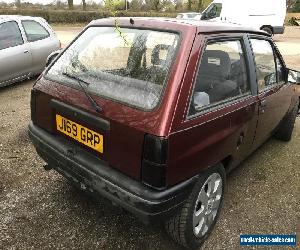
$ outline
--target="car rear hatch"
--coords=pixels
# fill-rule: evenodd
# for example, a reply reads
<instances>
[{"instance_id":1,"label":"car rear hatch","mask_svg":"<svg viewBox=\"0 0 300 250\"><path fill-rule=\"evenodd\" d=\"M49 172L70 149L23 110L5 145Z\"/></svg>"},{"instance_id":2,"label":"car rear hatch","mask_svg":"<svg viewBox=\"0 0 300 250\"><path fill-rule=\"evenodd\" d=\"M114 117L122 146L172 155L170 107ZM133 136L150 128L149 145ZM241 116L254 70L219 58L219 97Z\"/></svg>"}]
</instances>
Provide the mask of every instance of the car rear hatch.
<instances>
[{"instance_id":1,"label":"car rear hatch","mask_svg":"<svg viewBox=\"0 0 300 250\"><path fill-rule=\"evenodd\" d=\"M32 92L31 106L33 123L56 137L68 142L71 149L82 150L102 160L106 164L137 180L141 180L141 167L143 160L145 136L152 135L162 138L167 135L172 118L170 110L174 110L176 99L193 40L189 39L181 41L179 32L169 31L169 27L164 30L152 30L144 27L137 29L91 26L55 60L37 82ZM195 29L188 30L181 27L183 33L195 36ZM177 84L177 90L170 93L163 98L164 94L172 89L172 84Z\"/></svg>"}]
</instances>

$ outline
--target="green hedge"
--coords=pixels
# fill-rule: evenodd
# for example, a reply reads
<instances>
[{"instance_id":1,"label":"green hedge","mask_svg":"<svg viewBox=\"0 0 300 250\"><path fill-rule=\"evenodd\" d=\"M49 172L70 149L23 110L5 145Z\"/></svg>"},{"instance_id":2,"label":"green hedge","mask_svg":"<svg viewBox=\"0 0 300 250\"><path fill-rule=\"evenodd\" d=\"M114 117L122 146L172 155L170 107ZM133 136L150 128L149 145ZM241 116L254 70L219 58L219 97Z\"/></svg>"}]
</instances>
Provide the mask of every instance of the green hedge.
<instances>
[{"instance_id":1,"label":"green hedge","mask_svg":"<svg viewBox=\"0 0 300 250\"><path fill-rule=\"evenodd\" d=\"M153 12L137 12L119 11L114 13L107 11L77 11L59 10L53 11L49 10L42 10L14 9L16 10L8 9L0 9L0 15L20 15L37 16L42 17L50 23L87 23L95 19L97 19L115 16L121 17L122 16L129 17L133 16L144 17L175 17L177 13Z\"/></svg>"}]
</instances>

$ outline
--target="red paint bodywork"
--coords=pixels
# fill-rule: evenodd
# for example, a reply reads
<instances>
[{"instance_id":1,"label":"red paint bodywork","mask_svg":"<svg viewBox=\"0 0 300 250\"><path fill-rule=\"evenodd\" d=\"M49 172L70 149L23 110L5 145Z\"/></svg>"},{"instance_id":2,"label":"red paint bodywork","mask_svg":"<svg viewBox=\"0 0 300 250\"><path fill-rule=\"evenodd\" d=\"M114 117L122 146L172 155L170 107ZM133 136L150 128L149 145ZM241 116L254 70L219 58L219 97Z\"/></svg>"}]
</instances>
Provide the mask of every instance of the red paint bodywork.
<instances>
[{"instance_id":1,"label":"red paint bodywork","mask_svg":"<svg viewBox=\"0 0 300 250\"><path fill-rule=\"evenodd\" d=\"M277 90L271 90L277 94L269 100L268 110L263 116L259 116L259 104L261 99L267 96L257 95L253 95L238 102L215 111L209 112L192 119L186 119L187 115L190 96L192 91L194 78L205 40L203 33L214 35L223 32L233 31L232 27L213 25L209 23L201 23L204 26L170 20L146 19L139 18L135 19L134 25L130 25L129 18L122 18L118 20L119 27L128 27L176 31L180 34L181 40L178 52L170 71L169 78L161 102L155 110L146 112L106 99L96 96L92 96L103 109L101 115L95 112L83 92L58 83L47 80L43 77L39 79L34 88L38 93L36 101L36 124L54 135L59 136L55 130L55 110L49 105L51 98L73 106L102 118L110 122L110 131L104 134L105 142L104 154L98 156L107 162L110 166L137 180L141 180L141 166L145 133L167 138L169 142L167 166L167 185L171 186L197 174L206 168L226 159L230 161L230 167L234 167L257 147L270 134L274 124L279 123L292 104L293 91L291 86L284 86ZM106 19L93 22L89 25L104 26L114 26L114 19ZM77 122L93 129L93 125L81 120ZM240 135L245 135L242 145L237 145ZM257 132L257 128L266 126ZM279 101L282 105L278 106Z\"/></svg>"}]
</instances>

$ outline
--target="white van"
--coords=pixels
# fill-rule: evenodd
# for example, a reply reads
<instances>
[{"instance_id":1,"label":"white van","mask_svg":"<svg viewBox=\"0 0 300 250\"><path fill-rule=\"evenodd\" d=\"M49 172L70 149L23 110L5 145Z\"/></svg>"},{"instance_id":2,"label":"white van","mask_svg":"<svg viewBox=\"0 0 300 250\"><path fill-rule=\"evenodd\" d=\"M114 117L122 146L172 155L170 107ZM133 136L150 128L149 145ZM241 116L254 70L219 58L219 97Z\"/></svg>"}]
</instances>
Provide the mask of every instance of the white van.
<instances>
[{"instance_id":1,"label":"white van","mask_svg":"<svg viewBox=\"0 0 300 250\"><path fill-rule=\"evenodd\" d=\"M243 25L245 26L263 30L271 34L284 34L284 22L286 14L286 0L220 0L215 0L203 11L201 20L215 20L217 21L234 23Z\"/></svg>"}]
</instances>

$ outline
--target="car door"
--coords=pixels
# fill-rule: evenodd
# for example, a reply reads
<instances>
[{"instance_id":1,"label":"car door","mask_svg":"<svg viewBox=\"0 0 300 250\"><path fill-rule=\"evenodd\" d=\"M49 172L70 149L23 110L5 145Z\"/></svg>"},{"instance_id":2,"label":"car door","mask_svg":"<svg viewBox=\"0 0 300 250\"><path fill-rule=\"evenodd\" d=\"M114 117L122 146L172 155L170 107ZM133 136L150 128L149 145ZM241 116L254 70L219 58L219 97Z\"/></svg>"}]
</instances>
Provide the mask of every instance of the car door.
<instances>
[{"instance_id":1,"label":"car door","mask_svg":"<svg viewBox=\"0 0 300 250\"><path fill-rule=\"evenodd\" d=\"M21 22L26 35L27 41L29 44L32 56L32 68L31 70L32 74L38 74L42 72L46 65L46 60L49 55L54 51L58 49L59 40L55 37L51 36L51 32L46 29L42 24L37 21L33 20L22 20Z\"/></svg>"},{"instance_id":2,"label":"car door","mask_svg":"<svg viewBox=\"0 0 300 250\"><path fill-rule=\"evenodd\" d=\"M274 48L272 41L261 37L253 37L250 39L252 46L255 64L258 89L259 106L258 113L258 121L254 144L255 148L261 144L271 135L287 112L291 101L289 84L284 81L284 64L278 52Z\"/></svg>"},{"instance_id":3,"label":"car door","mask_svg":"<svg viewBox=\"0 0 300 250\"><path fill-rule=\"evenodd\" d=\"M190 58L199 58L196 67L194 59L189 62L187 68L188 73L184 80L178 103L185 104L177 106L176 113L172 127L172 132L169 138L169 154L173 156L168 163L168 166L180 175L170 177L178 181L183 177L190 177L198 173L202 170L223 160L227 163L230 168L234 166L247 156L252 147L257 121L257 99L255 85L255 79L253 79L254 68L250 67L248 39L242 34L234 34L230 36L222 35L207 36L207 40L196 40L192 53L196 53ZM198 50L206 44L201 52Z\"/></svg>"},{"instance_id":4,"label":"car door","mask_svg":"<svg viewBox=\"0 0 300 250\"><path fill-rule=\"evenodd\" d=\"M10 82L12 82L26 78L29 73L31 64L31 55L28 44L25 43L20 30L17 22L13 21L7 21L0 24L0 86L6 85Z\"/></svg>"}]
</instances>

